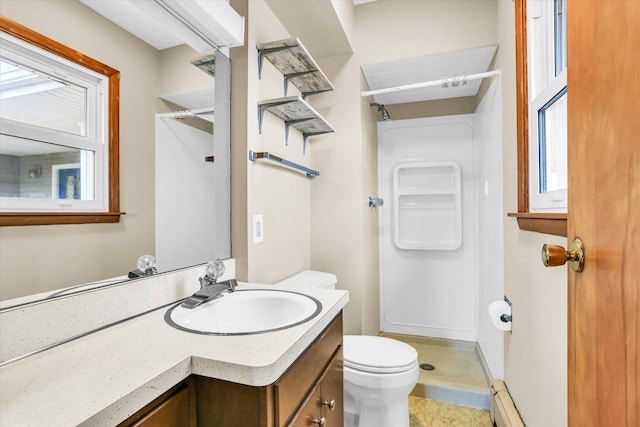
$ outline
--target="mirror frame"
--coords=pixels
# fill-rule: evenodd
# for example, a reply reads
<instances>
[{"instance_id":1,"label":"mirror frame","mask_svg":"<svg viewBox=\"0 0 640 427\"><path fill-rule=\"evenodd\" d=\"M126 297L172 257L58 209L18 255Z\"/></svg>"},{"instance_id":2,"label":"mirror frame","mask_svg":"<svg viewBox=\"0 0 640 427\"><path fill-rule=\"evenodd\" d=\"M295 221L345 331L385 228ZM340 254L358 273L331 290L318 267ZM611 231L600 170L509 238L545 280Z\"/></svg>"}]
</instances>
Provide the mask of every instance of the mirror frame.
<instances>
[{"instance_id":1,"label":"mirror frame","mask_svg":"<svg viewBox=\"0 0 640 427\"><path fill-rule=\"evenodd\" d=\"M0 15L0 31L4 32L24 41L82 66L107 77L109 90L109 104L108 120L109 126L108 147L109 163L108 167L109 175L109 204L108 211L100 212L37 212L33 211L21 212L0 212L0 226L16 226L62 224L107 223L117 223L125 212L120 212L119 187L119 88L120 72L98 61L28 28L12 20Z\"/></svg>"}]
</instances>

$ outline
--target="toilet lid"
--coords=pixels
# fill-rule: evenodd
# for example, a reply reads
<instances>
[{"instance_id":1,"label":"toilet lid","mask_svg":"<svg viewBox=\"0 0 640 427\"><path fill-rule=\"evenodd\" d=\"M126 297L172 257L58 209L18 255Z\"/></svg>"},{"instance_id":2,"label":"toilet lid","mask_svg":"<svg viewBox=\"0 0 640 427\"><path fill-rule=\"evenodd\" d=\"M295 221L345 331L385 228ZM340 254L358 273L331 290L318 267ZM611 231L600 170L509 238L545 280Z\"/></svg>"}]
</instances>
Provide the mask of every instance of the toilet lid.
<instances>
[{"instance_id":1,"label":"toilet lid","mask_svg":"<svg viewBox=\"0 0 640 427\"><path fill-rule=\"evenodd\" d=\"M375 336L360 336L348 335L343 337L344 365L357 370L374 373L394 373L407 371L417 365L417 352L414 348L407 344L393 339Z\"/></svg>"}]
</instances>

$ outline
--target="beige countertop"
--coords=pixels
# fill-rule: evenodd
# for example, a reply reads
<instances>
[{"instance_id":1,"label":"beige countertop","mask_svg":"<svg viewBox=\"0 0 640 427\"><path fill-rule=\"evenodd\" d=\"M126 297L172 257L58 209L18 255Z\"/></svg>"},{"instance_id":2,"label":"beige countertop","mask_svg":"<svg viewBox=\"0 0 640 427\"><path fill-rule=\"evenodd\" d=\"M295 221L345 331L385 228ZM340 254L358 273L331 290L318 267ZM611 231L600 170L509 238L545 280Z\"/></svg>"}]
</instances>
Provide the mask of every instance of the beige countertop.
<instances>
[{"instance_id":1,"label":"beige countertop","mask_svg":"<svg viewBox=\"0 0 640 427\"><path fill-rule=\"evenodd\" d=\"M344 291L305 288L295 291L313 296L321 302L322 310L314 319L289 329L253 335L233 336L200 335L181 331L169 326L163 318L167 308L160 309L28 357L0 368L0 426L36 426L113 425L123 420L159 395L191 374L195 374L255 386L267 385L276 381L342 309L348 301L348 293ZM269 285L255 285L241 284L239 289L258 288L274 289Z\"/></svg>"}]
</instances>

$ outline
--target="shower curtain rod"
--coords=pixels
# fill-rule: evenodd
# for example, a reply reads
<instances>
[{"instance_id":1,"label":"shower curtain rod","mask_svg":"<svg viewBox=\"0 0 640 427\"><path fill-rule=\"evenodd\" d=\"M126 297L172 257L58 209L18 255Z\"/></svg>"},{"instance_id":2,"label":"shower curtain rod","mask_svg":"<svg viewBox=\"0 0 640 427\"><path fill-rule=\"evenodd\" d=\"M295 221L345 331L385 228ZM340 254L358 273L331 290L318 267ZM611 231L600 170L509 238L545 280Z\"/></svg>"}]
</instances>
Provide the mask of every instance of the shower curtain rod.
<instances>
[{"instance_id":1,"label":"shower curtain rod","mask_svg":"<svg viewBox=\"0 0 640 427\"><path fill-rule=\"evenodd\" d=\"M500 74L500 69L476 74L458 76L425 82L411 84L388 88L366 91L361 91L361 97L364 97L381 94L401 91L422 88L438 86L453 85L454 82L463 82L496 76Z\"/></svg>"},{"instance_id":2,"label":"shower curtain rod","mask_svg":"<svg viewBox=\"0 0 640 427\"><path fill-rule=\"evenodd\" d=\"M206 107L204 108L186 110L182 110L166 113L157 114L157 117L164 118L171 118L180 120L192 118L198 115L205 114L210 114L214 113L214 107Z\"/></svg>"}]
</instances>

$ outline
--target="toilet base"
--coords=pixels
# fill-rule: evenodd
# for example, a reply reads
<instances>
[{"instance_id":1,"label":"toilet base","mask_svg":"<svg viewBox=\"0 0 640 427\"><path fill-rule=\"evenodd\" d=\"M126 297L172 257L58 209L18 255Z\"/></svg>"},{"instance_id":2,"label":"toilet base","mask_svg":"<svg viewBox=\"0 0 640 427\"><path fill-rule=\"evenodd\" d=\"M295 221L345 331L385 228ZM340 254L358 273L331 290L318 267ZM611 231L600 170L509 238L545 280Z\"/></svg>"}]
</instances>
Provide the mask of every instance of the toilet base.
<instances>
[{"instance_id":1,"label":"toilet base","mask_svg":"<svg viewBox=\"0 0 640 427\"><path fill-rule=\"evenodd\" d=\"M344 427L409 427L409 408L408 397L411 390L416 383L418 374L418 366L408 374L415 377L415 380L403 386L390 389L375 389L368 387L364 387L345 381L344 394Z\"/></svg>"},{"instance_id":2,"label":"toilet base","mask_svg":"<svg viewBox=\"0 0 640 427\"><path fill-rule=\"evenodd\" d=\"M393 403L384 407L361 405L358 408L355 401L351 396L352 402L351 406L347 404L347 393L345 393L344 418L344 427L409 427L409 422L408 397L404 399L398 400Z\"/></svg>"}]
</instances>

